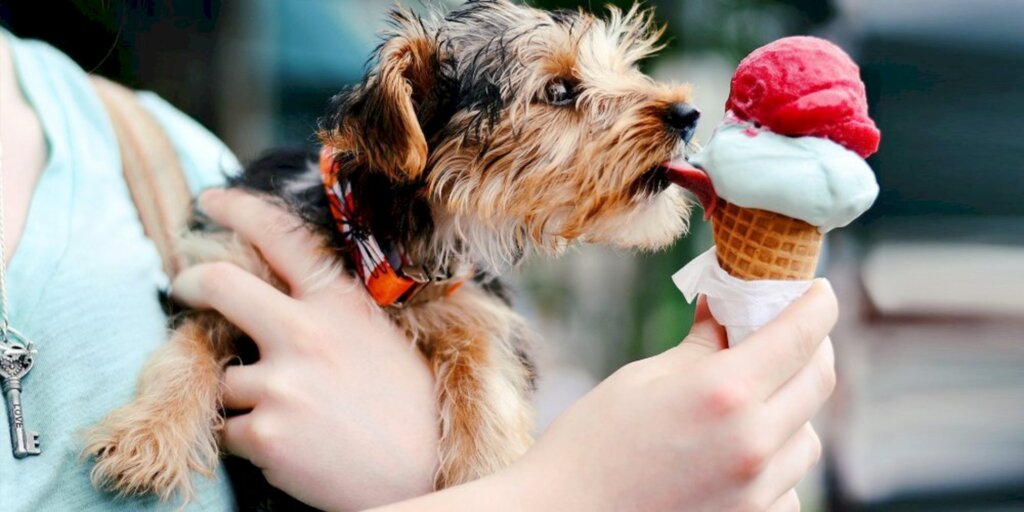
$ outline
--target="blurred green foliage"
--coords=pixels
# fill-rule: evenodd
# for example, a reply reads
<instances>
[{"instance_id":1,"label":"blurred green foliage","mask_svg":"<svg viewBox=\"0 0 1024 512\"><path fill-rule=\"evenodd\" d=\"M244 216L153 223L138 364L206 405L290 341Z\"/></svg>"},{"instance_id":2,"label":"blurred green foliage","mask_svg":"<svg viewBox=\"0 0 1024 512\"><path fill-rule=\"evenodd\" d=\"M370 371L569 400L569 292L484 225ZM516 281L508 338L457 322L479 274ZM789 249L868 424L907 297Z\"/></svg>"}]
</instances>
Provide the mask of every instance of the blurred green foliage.
<instances>
[{"instance_id":1,"label":"blurred green foliage","mask_svg":"<svg viewBox=\"0 0 1024 512\"><path fill-rule=\"evenodd\" d=\"M764 43L782 36L808 32L829 21L835 14L835 8L830 0L656 0L644 2L628 0L592 1L566 0L536 0L529 4L548 9L582 9L599 15L609 5L626 10L636 3L653 9L658 23L667 25L668 48L665 53L709 51L725 54L737 60Z\"/></svg>"}]
</instances>

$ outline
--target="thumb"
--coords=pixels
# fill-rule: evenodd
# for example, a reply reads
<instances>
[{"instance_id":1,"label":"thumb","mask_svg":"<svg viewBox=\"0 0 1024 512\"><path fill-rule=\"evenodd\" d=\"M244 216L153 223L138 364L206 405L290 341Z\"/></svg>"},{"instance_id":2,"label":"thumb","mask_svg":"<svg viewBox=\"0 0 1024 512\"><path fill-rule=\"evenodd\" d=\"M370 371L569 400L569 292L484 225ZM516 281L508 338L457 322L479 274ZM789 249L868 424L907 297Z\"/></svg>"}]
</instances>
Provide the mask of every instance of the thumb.
<instances>
[{"instance_id":1,"label":"thumb","mask_svg":"<svg viewBox=\"0 0 1024 512\"><path fill-rule=\"evenodd\" d=\"M713 317L708 306L706 296L701 295L698 299L693 325L687 337L680 343L680 347L691 346L690 350L699 350L707 354L728 348L728 343L725 329Z\"/></svg>"},{"instance_id":2,"label":"thumb","mask_svg":"<svg viewBox=\"0 0 1024 512\"><path fill-rule=\"evenodd\" d=\"M693 325L690 332L683 341L676 346L654 357L658 360L660 365L670 374L678 374L681 369L688 367L698 360L724 349L728 346L725 330L712 316L705 298L702 294L698 300Z\"/></svg>"}]
</instances>

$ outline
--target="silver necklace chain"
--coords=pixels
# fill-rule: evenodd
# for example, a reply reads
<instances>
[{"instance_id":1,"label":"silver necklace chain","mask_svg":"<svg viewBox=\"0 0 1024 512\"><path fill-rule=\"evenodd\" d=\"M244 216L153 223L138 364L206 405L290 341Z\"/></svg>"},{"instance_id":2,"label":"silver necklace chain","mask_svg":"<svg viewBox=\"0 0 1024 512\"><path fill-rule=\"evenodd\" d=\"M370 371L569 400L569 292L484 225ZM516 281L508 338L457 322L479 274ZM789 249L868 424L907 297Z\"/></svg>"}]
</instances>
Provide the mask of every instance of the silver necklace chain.
<instances>
[{"instance_id":1,"label":"silver necklace chain","mask_svg":"<svg viewBox=\"0 0 1024 512\"><path fill-rule=\"evenodd\" d=\"M3 148L0 142L0 339L0 389L5 399L11 439L13 456L18 459L41 454L39 434L26 428L21 398L22 382L33 366L36 351L32 343L9 325L6 274L5 218L3 214L4 208L4 189Z\"/></svg>"}]
</instances>

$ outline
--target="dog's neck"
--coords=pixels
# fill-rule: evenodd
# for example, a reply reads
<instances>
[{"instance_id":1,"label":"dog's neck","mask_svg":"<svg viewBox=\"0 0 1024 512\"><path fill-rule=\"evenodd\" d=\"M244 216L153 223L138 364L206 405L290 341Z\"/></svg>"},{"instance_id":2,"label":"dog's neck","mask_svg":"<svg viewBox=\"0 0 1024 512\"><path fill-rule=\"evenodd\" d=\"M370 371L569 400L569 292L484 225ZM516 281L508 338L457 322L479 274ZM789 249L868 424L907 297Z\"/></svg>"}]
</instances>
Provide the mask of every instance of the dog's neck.
<instances>
[{"instance_id":1,"label":"dog's neck","mask_svg":"<svg viewBox=\"0 0 1024 512\"><path fill-rule=\"evenodd\" d=\"M494 221L484 222L471 216L455 214L439 207L433 211L434 227L428 252L437 255L440 261L466 261L471 262L487 274L497 276L517 265L525 256L524 242L525 235L515 222L509 221L503 225Z\"/></svg>"}]
</instances>

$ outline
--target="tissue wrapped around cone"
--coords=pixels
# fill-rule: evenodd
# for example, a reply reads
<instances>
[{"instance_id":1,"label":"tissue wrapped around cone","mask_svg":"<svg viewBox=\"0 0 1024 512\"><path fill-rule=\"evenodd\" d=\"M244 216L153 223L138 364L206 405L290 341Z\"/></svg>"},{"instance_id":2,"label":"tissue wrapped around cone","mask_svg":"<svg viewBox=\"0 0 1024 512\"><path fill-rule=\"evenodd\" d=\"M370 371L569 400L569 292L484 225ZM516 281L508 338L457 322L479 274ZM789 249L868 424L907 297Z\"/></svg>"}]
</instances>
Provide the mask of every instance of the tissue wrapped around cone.
<instances>
[{"instance_id":1,"label":"tissue wrapped around cone","mask_svg":"<svg viewBox=\"0 0 1024 512\"><path fill-rule=\"evenodd\" d=\"M817 264L823 237L818 228L803 221L768 211L741 207L720 200L712 215L712 225L717 257L721 267L732 276L746 280L806 280L813 279Z\"/></svg>"}]
</instances>

